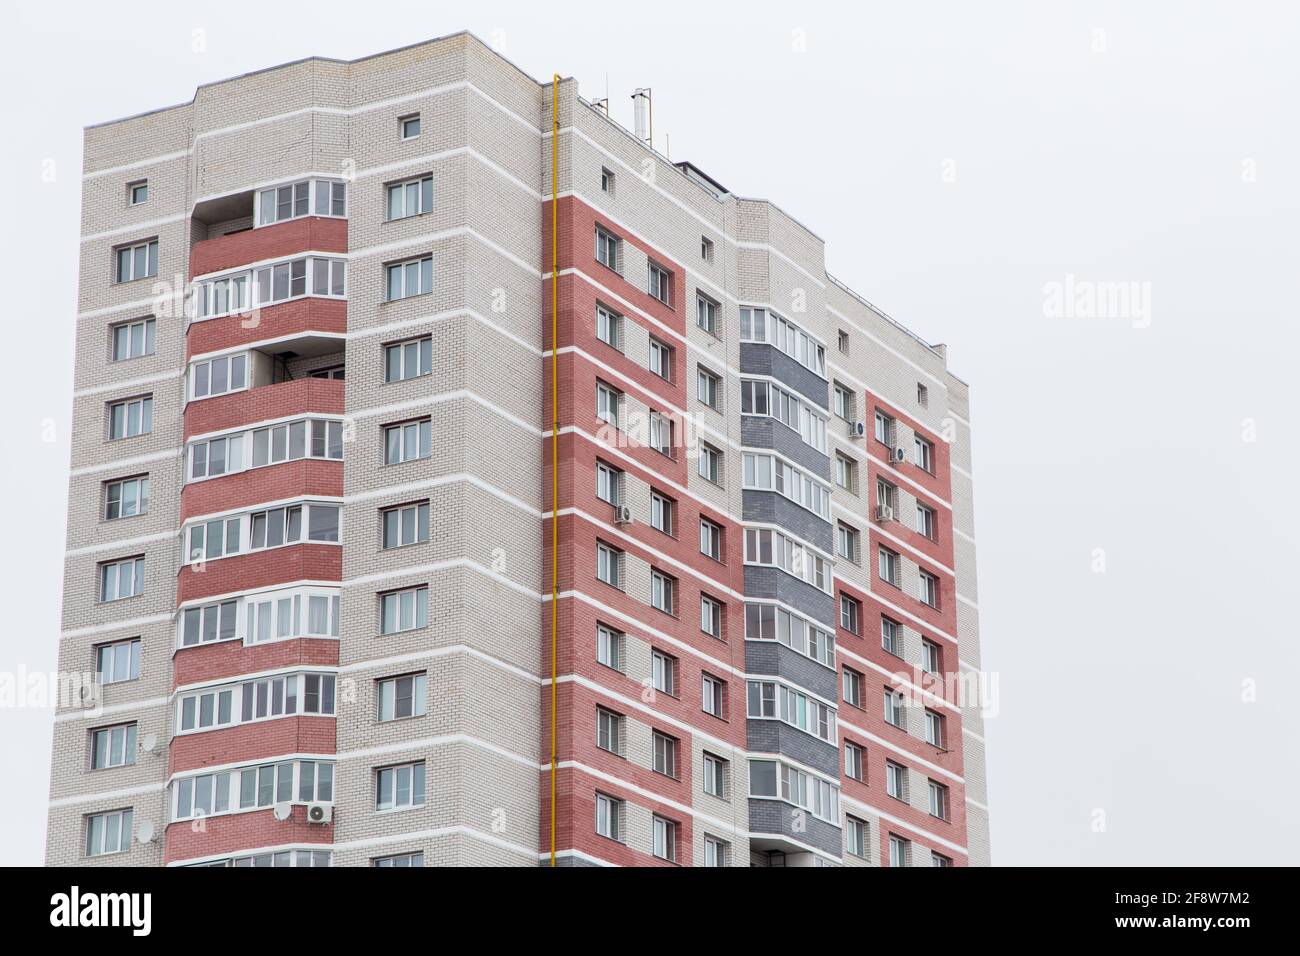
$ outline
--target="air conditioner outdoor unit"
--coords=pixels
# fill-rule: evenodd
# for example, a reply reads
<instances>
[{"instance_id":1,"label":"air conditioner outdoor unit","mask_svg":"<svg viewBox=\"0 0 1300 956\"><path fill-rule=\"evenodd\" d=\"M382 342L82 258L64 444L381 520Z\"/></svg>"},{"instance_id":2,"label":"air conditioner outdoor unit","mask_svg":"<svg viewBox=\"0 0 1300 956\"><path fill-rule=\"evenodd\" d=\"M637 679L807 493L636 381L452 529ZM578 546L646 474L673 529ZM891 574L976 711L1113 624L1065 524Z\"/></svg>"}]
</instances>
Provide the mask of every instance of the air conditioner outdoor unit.
<instances>
[{"instance_id":1,"label":"air conditioner outdoor unit","mask_svg":"<svg viewBox=\"0 0 1300 956\"><path fill-rule=\"evenodd\" d=\"M876 509L876 520L881 523L895 520L894 512L892 507L888 505L878 505Z\"/></svg>"},{"instance_id":2,"label":"air conditioner outdoor unit","mask_svg":"<svg viewBox=\"0 0 1300 956\"><path fill-rule=\"evenodd\" d=\"M859 421L854 423L850 423L850 432L857 437L861 437L865 436L866 430L865 422Z\"/></svg>"},{"instance_id":3,"label":"air conditioner outdoor unit","mask_svg":"<svg viewBox=\"0 0 1300 956\"><path fill-rule=\"evenodd\" d=\"M617 524L630 524L633 520L631 508L627 505L617 505L615 508L615 519Z\"/></svg>"},{"instance_id":4,"label":"air conditioner outdoor unit","mask_svg":"<svg viewBox=\"0 0 1300 956\"><path fill-rule=\"evenodd\" d=\"M902 447L893 448L892 459L895 463L902 463L906 461L906 450Z\"/></svg>"},{"instance_id":5,"label":"air conditioner outdoor unit","mask_svg":"<svg viewBox=\"0 0 1300 956\"><path fill-rule=\"evenodd\" d=\"M332 822L332 813L333 809L332 804L324 803L309 803L307 806L307 822L313 824L328 824Z\"/></svg>"}]
</instances>

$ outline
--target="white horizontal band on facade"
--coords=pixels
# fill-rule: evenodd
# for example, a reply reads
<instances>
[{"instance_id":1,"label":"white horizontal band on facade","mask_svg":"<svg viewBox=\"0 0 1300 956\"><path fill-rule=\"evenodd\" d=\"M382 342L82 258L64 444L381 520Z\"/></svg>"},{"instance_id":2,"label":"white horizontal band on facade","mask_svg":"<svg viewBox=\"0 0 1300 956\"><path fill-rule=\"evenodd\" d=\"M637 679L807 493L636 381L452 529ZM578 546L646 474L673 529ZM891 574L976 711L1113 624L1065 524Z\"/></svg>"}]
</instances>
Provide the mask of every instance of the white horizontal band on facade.
<instances>
[{"instance_id":1,"label":"white horizontal band on facade","mask_svg":"<svg viewBox=\"0 0 1300 956\"><path fill-rule=\"evenodd\" d=\"M968 796L966 799L966 803L970 806L972 806L986 814L990 813L987 805L983 804Z\"/></svg>"},{"instance_id":2,"label":"white horizontal band on facade","mask_svg":"<svg viewBox=\"0 0 1300 956\"><path fill-rule=\"evenodd\" d=\"M91 554L133 549L153 542L177 538L177 532L170 531L122 539L118 539L104 543L65 551L65 557L74 557Z\"/></svg>"},{"instance_id":3,"label":"white horizontal band on facade","mask_svg":"<svg viewBox=\"0 0 1300 956\"><path fill-rule=\"evenodd\" d=\"M157 461L183 457L184 446L178 445L166 449L162 451L139 456L118 459L102 464L71 469L70 474L75 477L114 471L121 469L131 468Z\"/></svg>"},{"instance_id":4,"label":"white horizontal band on facade","mask_svg":"<svg viewBox=\"0 0 1300 956\"><path fill-rule=\"evenodd\" d=\"M145 232L171 223L184 221L190 218L187 214L177 214L157 219L137 223L93 234L83 234L80 239L80 243L85 243L137 232Z\"/></svg>"},{"instance_id":5,"label":"white horizontal band on facade","mask_svg":"<svg viewBox=\"0 0 1300 956\"><path fill-rule=\"evenodd\" d=\"M65 639L113 632L123 630L136 629L153 624L172 620L172 612L163 613L94 625L87 627L61 630L60 635L61 639Z\"/></svg>"},{"instance_id":6,"label":"white horizontal band on facade","mask_svg":"<svg viewBox=\"0 0 1300 956\"><path fill-rule=\"evenodd\" d=\"M126 798L164 792L167 787L167 783L155 783L126 788L76 795L52 800L48 802L49 809L55 809L72 806Z\"/></svg>"},{"instance_id":7,"label":"white horizontal band on facade","mask_svg":"<svg viewBox=\"0 0 1300 956\"><path fill-rule=\"evenodd\" d=\"M156 697L147 699L85 709L69 709L58 712L54 718L56 723L65 722L99 720L103 718L166 706L170 703L169 697Z\"/></svg>"},{"instance_id":8,"label":"white horizontal band on facade","mask_svg":"<svg viewBox=\"0 0 1300 956\"><path fill-rule=\"evenodd\" d=\"M107 385L90 387L74 390L73 399L110 392L120 391L180 378L184 376L185 370L181 368L135 379L114 382Z\"/></svg>"}]
</instances>

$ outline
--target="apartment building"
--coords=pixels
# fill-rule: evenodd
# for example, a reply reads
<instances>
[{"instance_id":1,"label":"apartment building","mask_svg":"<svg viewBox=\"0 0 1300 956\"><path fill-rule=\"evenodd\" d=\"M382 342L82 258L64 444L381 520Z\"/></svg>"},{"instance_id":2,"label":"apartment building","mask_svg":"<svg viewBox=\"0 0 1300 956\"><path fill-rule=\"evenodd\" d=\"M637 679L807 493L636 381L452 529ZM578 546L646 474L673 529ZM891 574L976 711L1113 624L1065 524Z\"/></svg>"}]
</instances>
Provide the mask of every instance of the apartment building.
<instances>
[{"instance_id":1,"label":"apartment building","mask_svg":"<svg viewBox=\"0 0 1300 956\"><path fill-rule=\"evenodd\" d=\"M94 693L56 713L47 854L49 864L293 866L576 865L982 865L990 859L980 701L950 686L980 671L967 385L947 370L944 348L927 344L825 272L822 239L770 201L739 197L690 163L672 163L578 94L576 81L538 82L465 33L354 61L312 58L200 87L190 103L88 128L85 146L75 397L60 670L92 674Z\"/></svg>"}]
</instances>

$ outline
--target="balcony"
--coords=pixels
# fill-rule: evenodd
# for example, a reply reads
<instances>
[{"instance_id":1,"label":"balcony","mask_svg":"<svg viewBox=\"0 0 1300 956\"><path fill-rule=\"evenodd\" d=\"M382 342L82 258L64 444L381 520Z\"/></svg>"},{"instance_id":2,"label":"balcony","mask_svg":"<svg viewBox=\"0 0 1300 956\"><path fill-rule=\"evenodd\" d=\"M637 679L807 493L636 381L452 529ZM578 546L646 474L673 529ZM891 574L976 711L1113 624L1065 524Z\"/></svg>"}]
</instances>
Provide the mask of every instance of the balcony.
<instances>
[{"instance_id":1,"label":"balcony","mask_svg":"<svg viewBox=\"0 0 1300 956\"><path fill-rule=\"evenodd\" d=\"M315 377L310 371L288 378L284 378L286 366L292 368L293 358L319 357L331 354L340 344L332 338L329 342L330 352L318 351L315 356L305 356L290 349L272 355L255 349L249 353L248 372L250 387L217 396L190 401L185 408L185 437L231 429L261 421L303 414L342 415L344 411L344 381L340 378ZM274 347L278 350L287 343L279 343Z\"/></svg>"},{"instance_id":2,"label":"balcony","mask_svg":"<svg viewBox=\"0 0 1300 956\"><path fill-rule=\"evenodd\" d=\"M196 242L190 251L190 278L239 268L255 262L292 257L307 252L320 252L346 254L348 246L348 225L346 219L308 216L258 228L246 228Z\"/></svg>"}]
</instances>

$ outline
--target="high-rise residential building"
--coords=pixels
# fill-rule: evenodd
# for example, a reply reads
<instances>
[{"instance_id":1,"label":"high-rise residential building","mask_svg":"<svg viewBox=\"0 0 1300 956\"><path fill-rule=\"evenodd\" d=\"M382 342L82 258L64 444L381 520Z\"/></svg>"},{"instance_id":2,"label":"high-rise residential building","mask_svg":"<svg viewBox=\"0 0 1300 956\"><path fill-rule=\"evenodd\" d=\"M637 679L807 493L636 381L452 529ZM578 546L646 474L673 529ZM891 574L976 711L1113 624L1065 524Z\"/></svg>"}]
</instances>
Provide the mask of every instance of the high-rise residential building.
<instances>
[{"instance_id":1,"label":"high-rise residential building","mask_svg":"<svg viewBox=\"0 0 1300 956\"><path fill-rule=\"evenodd\" d=\"M770 201L740 197L697 168L654 152L637 93L638 130L623 129L569 80L537 82L470 35L461 34L354 61L313 58L199 87L192 101L86 130L72 454L60 669L96 675L88 704L56 714L47 855L50 864L229 865L549 865L690 865L970 865L989 861L981 708L952 685L979 672L968 387L946 369L946 356L825 272L822 239Z\"/></svg>"}]
</instances>

